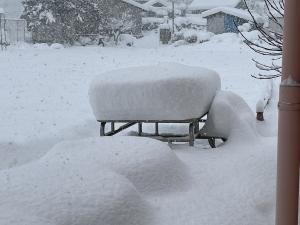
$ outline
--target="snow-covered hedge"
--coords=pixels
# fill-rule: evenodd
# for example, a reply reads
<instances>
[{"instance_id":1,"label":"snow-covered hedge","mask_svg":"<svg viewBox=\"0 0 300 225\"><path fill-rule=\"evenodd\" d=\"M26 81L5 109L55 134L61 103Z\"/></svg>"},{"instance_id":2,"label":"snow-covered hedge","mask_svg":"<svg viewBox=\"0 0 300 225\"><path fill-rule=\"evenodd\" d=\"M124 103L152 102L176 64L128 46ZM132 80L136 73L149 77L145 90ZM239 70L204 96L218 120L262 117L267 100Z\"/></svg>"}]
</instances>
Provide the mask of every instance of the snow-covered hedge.
<instances>
[{"instance_id":1,"label":"snow-covered hedge","mask_svg":"<svg viewBox=\"0 0 300 225\"><path fill-rule=\"evenodd\" d=\"M215 71L199 67L194 67L173 63L159 63L161 64L122 69L105 73L100 75L93 80L90 86L89 93L91 106L97 120L182 120L198 118L207 112L216 93L220 88L221 84L219 76Z\"/></svg>"},{"instance_id":2,"label":"snow-covered hedge","mask_svg":"<svg viewBox=\"0 0 300 225\"><path fill-rule=\"evenodd\" d=\"M202 131L210 136L216 136L226 138L230 140L234 138L237 139L242 139L242 141L249 140L256 134L255 121L255 116L245 101L239 96L231 92L225 91L220 91L216 96L213 102L209 112L207 121Z\"/></svg>"}]
</instances>

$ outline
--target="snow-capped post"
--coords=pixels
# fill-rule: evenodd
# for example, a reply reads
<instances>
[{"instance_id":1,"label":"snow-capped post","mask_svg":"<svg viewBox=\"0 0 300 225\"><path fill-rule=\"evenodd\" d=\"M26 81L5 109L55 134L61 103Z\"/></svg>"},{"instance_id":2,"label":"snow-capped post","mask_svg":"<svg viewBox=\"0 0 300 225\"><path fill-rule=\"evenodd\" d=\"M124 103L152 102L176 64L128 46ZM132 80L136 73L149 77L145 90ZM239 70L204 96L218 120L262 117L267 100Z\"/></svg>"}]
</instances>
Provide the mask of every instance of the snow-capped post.
<instances>
[{"instance_id":1,"label":"snow-capped post","mask_svg":"<svg viewBox=\"0 0 300 225\"><path fill-rule=\"evenodd\" d=\"M273 81L272 79L268 79L267 82L266 87L265 87L261 97L258 101L256 105L257 120L260 121L264 121L264 113L265 109L270 102L272 98L273 92Z\"/></svg>"},{"instance_id":2,"label":"snow-capped post","mask_svg":"<svg viewBox=\"0 0 300 225\"><path fill-rule=\"evenodd\" d=\"M300 55L300 47L299 43L300 31L300 16L299 12L300 4L300 0L289 0L285 2L285 7L283 53L283 70L282 83L280 87L279 108L278 160L277 169L277 194L276 217L276 225L298 225L299 191L299 173L300 151L300 143L299 139L300 129L300 65L299 61Z\"/></svg>"}]
</instances>

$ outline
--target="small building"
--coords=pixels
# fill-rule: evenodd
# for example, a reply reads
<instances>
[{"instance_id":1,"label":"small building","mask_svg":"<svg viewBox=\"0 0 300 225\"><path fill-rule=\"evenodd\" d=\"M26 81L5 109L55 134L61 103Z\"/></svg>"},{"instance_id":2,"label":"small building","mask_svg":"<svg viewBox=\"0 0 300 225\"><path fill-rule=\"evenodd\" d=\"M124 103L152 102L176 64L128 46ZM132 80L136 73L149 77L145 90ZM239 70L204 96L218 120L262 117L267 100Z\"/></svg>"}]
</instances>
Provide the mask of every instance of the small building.
<instances>
[{"instance_id":1,"label":"small building","mask_svg":"<svg viewBox=\"0 0 300 225\"><path fill-rule=\"evenodd\" d=\"M202 13L202 17L207 19L207 31L211 32L215 34L227 33L231 32L235 33L239 32L237 26L253 21L253 20L250 14L247 10L240 9L227 7L219 7L209 10L208 10ZM263 23L263 21L261 17L255 13L253 13L253 15L257 21Z\"/></svg>"}]
</instances>

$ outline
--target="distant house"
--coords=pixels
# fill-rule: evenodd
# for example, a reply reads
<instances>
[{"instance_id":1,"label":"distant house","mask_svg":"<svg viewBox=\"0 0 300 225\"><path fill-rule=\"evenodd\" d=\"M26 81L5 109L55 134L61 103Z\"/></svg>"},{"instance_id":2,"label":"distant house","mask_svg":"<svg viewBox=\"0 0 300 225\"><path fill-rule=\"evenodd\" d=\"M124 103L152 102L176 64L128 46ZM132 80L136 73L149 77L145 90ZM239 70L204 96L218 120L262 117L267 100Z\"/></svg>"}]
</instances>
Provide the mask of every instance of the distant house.
<instances>
[{"instance_id":1,"label":"distant house","mask_svg":"<svg viewBox=\"0 0 300 225\"><path fill-rule=\"evenodd\" d=\"M207 30L210 32L217 34L232 32L237 33L238 31L237 26L253 21L253 20L250 14L247 10L240 9L227 7L220 7L209 10L208 10L202 13L202 17L207 19ZM262 21L261 17L254 13L253 14L258 22Z\"/></svg>"},{"instance_id":2,"label":"distant house","mask_svg":"<svg viewBox=\"0 0 300 225\"><path fill-rule=\"evenodd\" d=\"M245 9L246 7L244 0L194 0L189 6L187 12L187 13L194 14L200 14L205 11L213 9L219 7L229 7L234 8Z\"/></svg>"}]
</instances>

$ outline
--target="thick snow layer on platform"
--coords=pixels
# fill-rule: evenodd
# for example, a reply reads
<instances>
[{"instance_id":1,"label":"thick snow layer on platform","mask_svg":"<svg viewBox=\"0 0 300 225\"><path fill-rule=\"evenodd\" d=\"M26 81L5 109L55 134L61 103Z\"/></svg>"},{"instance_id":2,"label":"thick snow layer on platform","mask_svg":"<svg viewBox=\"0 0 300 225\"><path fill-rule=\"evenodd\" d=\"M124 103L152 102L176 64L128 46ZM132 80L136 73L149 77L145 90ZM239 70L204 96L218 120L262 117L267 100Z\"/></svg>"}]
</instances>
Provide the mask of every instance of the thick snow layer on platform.
<instances>
[{"instance_id":1,"label":"thick snow layer on platform","mask_svg":"<svg viewBox=\"0 0 300 225\"><path fill-rule=\"evenodd\" d=\"M112 225L121 224L132 225L147 224L147 214L146 205L135 188L130 181L124 177L113 172L102 168L100 164L95 161L82 161L82 164L73 162L66 157L53 156L57 158L46 157L36 162L18 168L0 171L0 200L1 198L0 211L1 225L6 225L11 224L12 217L9 213L13 210L17 212L19 211L34 216L23 219L30 224L38 224L39 219L51 222L54 225L81 225L85 224L94 225ZM23 217L21 213L17 218L21 221ZM22 225L16 221L15 225ZM83 152L89 150L87 149L82 149ZM9 215L4 217L1 215Z\"/></svg>"},{"instance_id":2,"label":"thick snow layer on platform","mask_svg":"<svg viewBox=\"0 0 300 225\"><path fill-rule=\"evenodd\" d=\"M91 84L89 92L90 102L95 116L97 120L181 120L197 118L208 112L209 108L217 90L221 87L219 75L215 72L204 68L187 66L175 63L161 63L156 65L128 68L105 73L97 77Z\"/></svg>"},{"instance_id":3,"label":"thick snow layer on platform","mask_svg":"<svg viewBox=\"0 0 300 225\"><path fill-rule=\"evenodd\" d=\"M237 137L240 138L250 138L256 133L255 129L255 116L245 101L239 96L231 92L227 91L220 91L216 96L212 104L205 127L203 128L203 132L207 133L210 136L217 136L227 138L229 139Z\"/></svg>"},{"instance_id":4,"label":"thick snow layer on platform","mask_svg":"<svg viewBox=\"0 0 300 225\"><path fill-rule=\"evenodd\" d=\"M91 138L73 142L67 142L59 144L52 149L44 158L48 165L57 164L57 166L69 165L71 168L84 167L88 167L90 163L110 169L128 178L135 186L139 192L147 193L154 192L165 192L179 189L186 183L185 168L168 145L159 141L147 138L133 137L107 137L103 138Z\"/></svg>"}]
</instances>

